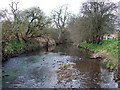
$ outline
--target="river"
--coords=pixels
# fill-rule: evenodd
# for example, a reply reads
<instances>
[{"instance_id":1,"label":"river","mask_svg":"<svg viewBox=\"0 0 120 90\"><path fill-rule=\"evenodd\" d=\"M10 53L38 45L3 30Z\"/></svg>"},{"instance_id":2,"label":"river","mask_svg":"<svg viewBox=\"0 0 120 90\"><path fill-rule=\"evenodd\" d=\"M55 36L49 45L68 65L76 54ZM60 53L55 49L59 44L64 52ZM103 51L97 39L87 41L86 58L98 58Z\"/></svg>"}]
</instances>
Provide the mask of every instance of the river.
<instances>
[{"instance_id":1,"label":"river","mask_svg":"<svg viewBox=\"0 0 120 90\"><path fill-rule=\"evenodd\" d=\"M105 67L102 62L102 60L93 59L89 59L90 55L90 52L86 50L77 48L73 46L62 45L60 46L53 47L47 50L47 52L43 49L44 50L39 50L35 52L32 52L28 54L21 55L17 57L11 58L5 62L3 64L3 75L2 82L3 88L116 88L119 86L118 85L113 79L113 72L109 72Z\"/></svg>"}]
</instances>

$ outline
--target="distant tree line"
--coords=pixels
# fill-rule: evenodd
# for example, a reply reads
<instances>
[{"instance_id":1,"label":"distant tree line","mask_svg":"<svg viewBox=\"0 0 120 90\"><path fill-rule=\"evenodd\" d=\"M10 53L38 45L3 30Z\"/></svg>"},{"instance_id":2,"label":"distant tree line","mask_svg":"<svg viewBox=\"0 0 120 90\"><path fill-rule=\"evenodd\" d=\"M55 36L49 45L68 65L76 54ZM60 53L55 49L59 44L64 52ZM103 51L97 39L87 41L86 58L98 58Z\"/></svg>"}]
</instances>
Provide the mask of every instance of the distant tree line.
<instances>
[{"instance_id":1,"label":"distant tree line","mask_svg":"<svg viewBox=\"0 0 120 90\"><path fill-rule=\"evenodd\" d=\"M76 42L76 38L77 39L81 41L85 41L89 43L93 43L98 44L103 40L103 36L106 34L109 34L115 32L116 28L115 23L117 23L117 21L118 17L116 13L117 13L117 5L115 3L109 2L105 3L107 2L85 2L87 3L83 3L81 10L80 16L76 16L75 19L73 16L71 19L70 24L69 26L71 30L70 31L74 33L71 33L72 35L73 40ZM72 34L75 33L75 35Z\"/></svg>"},{"instance_id":2,"label":"distant tree line","mask_svg":"<svg viewBox=\"0 0 120 90\"><path fill-rule=\"evenodd\" d=\"M19 2L11 2L11 4L9 4L11 12L10 10L10 13L7 9L3 10L0 10L0 19L3 24L2 27L2 37L3 43L6 42L8 42L13 39L22 40L25 42L29 41L28 40L28 38L39 37L46 34L55 39L57 43L64 43L68 41L73 41L74 43L78 43L81 41L85 41L89 43L94 43L99 44L103 39L103 37L105 34L112 33L115 31L115 23L118 17L116 14L117 6L115 3L109 2L87 2L83 3L80 11L79 15L75 15L71 13L70 13L69 9L67 5L63 5L53 10L50 16L46 16L44 12L38 7L33 7L23 10L19 10L18 6L19 4Z\"/></svg>"}]
</instances>

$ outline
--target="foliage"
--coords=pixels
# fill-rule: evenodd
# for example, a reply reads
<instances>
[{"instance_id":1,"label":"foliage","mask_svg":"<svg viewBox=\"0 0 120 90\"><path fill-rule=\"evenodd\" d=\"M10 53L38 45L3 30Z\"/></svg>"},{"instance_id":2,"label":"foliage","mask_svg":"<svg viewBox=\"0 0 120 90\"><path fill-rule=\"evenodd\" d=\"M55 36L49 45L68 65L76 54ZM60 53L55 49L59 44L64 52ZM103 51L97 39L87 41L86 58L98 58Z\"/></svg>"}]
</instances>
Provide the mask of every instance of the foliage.
<instances>
[{"instance_id":1,"label":"foliage","mask_svg":"<svg viewBox=\"0 0 120 90\"><path fill-rule=\"evenodd\" d=\"M4 57L8 56L8 57L13 55L20 54L27 51L36 50L34 49L38 48L38 45L35 41L31 40L26 42L28 43L23 42L25 41L16 40L18 39L14 39L12 40L8 41L10 42L5 42L4 46L2 50L3 52L3 56L6 56Z\"/></svg>"},{"instance_id":2,"label":"foliage","mask_svg":"<svg viewBox=\"0 0 120 90\"><path fill-rule=\"evenodd\" d=\"M4 50L3 48L3 52L6 56L8 53L8 55L15 52L21 52L19 51L23 50L24 46L24 42L23 42L16 40L12 40L10 41L5 43Z\"/></svg>"},{"instance_id":3,"label":"foliage","mask_svg":"<svg viewBox=\"0 0 120 90\"><path fill-rule=\"evenodd\" d=\"M114 24L117 16L112 12L114 11L118 8L117 7L114 3L110 2L109 3L103 2L86 2L88 3L83 3L83 7L81 12L83 13L83 16L87 19L85 23L87 23L84 25L87 26L86 24L90 24L88 25L89 27L90 32L89 39L86 41L99 44L102 40L103 39L103 35L109 32L115 31L114 30Z\"/></svg>"},{"instance_id":4,"label":"foliage","mask_svg":"<svg viewBox=\"0 0 120 90\"><path fill-rule=\"evenodd\" d=\"M39 35L43 34L43 30L45 30L47 26L47 29L49 24L50 24L50 20L39 7L32 7L28 9L23 10L19 10L18 7L18 2L11 2L10 7L10 11L11 9L10 13L7 9L1 11L2 16L1 16L3 24L3 28L2 26L3 32L2 31L3 37L4 41L5 40L4 42L12 40L10 39L12 38L21 40L22 39L27 41L28 38L32 37L41 36Z\"/></svg>"},{"instance_id":5,"label":"foliage","mask_svg":"<svg viewBox=\"0 0 120 90\"><path fill-rule=\"evenodd\" d=\"M107 64L106 65L107 68L111 70L114 68L114 65L112 61L108 60Z\"/></svg>"},{"instance_id":6,"label":"foliage","mask_svg":"<svg viewBox=\"0 0 120 90\"><path fill-rule=\"evenodd\" d=\"M111 2L105 3L107 2L85 2L87 3L83 3L81 11L81 15L74 18L74 15L71 19L69 23L71 25L69 25L70 27L69 28L71 32L70 31L73 40L74 40L76 43L78 38L79 41L85 41L93 43L97 43L97 44L101 43L102 39L103 41L103 37L105 34L109 34L114 32L115 28L115 24L117 16L113 13L117 8L116 4L115 4ZM75 36L74 34L75 32Z\"/></svg>"},{"instance_id":7,"label":"foliage","mask_svg":"<svg viewBox=\"0 0 120 90\"><path fill-rule=\"evenodd\" d=\"M33 7L25 10L21 13L21 17L22 19L21 20L23 24L24 25L26 25L24 27L25 37L32 37L35 36L33 37L41 35L42 33L41 34L42 30L46 29L44 28L48 26L47 25L51 22L50 21L45 15L43 11L38 7Z\"/></svg>"},{"instance_id":8,"label":"foliage","mask_svg":"<svg viewBox=\"0 0 120 90\"><path fill-rule=\"evenodd\" d=\"M2 42L7 42L13 39L14 37L15 39L15 35L13 30L12 27L13 26L11 22L9 21L4 21L2 24Z\"/></svg>"},{"instance_id":9,"label":"foliage","mask_svg":"<svg viewBox=\"0 0 120 90\"><path fill-rule=\"evenodd\" d=\"M118 51L119 45L118 47L119 43L118 45L119 41L115 40L106 40L102 41L102 44L100 45L89 43L84 42L79 45L82 46L82 47L90 49L90 50L95 52L95 53L103 51L106 51L104 55L106 55L106 57L108 58L107 61L108 59L107 64L107 68L111 68L110 69L116 66L118 63L117 64L118 58L118 53L119 55Z\"/></svg>"},{"instance_id":10,"label":"foliage","mask_svg":"<svg viewBox=\"0 0 120 90\"><path fill-rule=\"evenodd\" d=\"M5 55L17 52L19 52L26 49L26 47L29 48L33 48L37 46L37 43L32 42L32 38L40 37L45 35L49 35L52 38L58 43L66 43L71 42L71 39L76 42L78 43L81 41L92 41L92 44L95 40L95 43L99 42L99 39L103 40L101 38L102 34L103 35L114 29L114 24L115 16L112 12L116 9L116 5L114 3L94 2L87 2L83 4L81 12L83 12L78 16L73 15L71 18L71 13L67 10L69 10L68 6L64 5L59 7L59 8L53 10L52 12L52 16L50 17L46 16L44 12L38 7L33 7L23 10L19 10L18 5L20 3L16 2L11 2L10 7L10 13L7 9L0 11L0 21L1 19L3 23L2 28L2 37L3 51ZM92 45L94 44L85 45L86 47L90 47L93 51L97 52L98 51L104 47L105 41L101 46L100 48L99 45ZM111 47L106 51L111 52L114 57L116 56L117 51L115 51L116 47L113 44L113 47ZM108 48L108 46L105 47ZM96 47L96 49L93 48ZM113 53L114 51L114 55Z\"/></svg>"}]
</instances>

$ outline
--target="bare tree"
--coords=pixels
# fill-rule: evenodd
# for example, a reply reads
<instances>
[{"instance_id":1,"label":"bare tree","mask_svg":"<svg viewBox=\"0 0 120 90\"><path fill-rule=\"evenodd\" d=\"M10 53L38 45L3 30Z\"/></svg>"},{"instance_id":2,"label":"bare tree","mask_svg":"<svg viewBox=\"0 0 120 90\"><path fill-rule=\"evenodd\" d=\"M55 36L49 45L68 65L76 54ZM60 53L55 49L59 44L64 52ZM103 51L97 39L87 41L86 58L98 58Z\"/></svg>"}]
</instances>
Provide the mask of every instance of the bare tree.
<instances>
[{"instance_id":1,"label":"bare tree","mask_svg":"<svg viewBox=\"0 0 120 90\"><path fill-rule=\"evenodd\" d=\"M74 43L78 44L82 41L85 41L94 43L98 43L98 44L103 40L103 36L106 34L113 33L115 29L115 24L117 16L114 14L116 13L114 13L117 7L116 4L109 2L108 3L102 2L86 2L85 4L84 2L81 10L81 15L76 17L77 18L73 18L76 16L73 16L70 20L69 24L69 28L71 36L71 40L72 39Z\"/></svg>"},{"instance_id":2,"label":"bare tree","mask_svg":"<svg viewBox=\"0 0 120 90\"><path fill-rule=\"evenodd\" d=\"M20 13L18 6L18 2L11 2L11 4L9 4L10 8L11 11L9 11L6 9L0 11L1 13L1 21L3 22L3 26L2 24L3 28L2 29L3 41L7 41L11 40L11 37L13 40L13 37L19 40L19 19L18 21L19 15L19 11Z\"/></svg>"},{"instance_id":3,"label":"bare tree","mask_svg":"<svg viewBox=\"0 0 120 90\"><path fill-rule=\"evenodd\" d=\"M19 11L19 10L18 6L19 2L11 2L11 4L9 4L9 5L11 9L11 13L10 14L14 16L14 21L17 22Z\"/></svg>"},{"instance_id":4,"label":"bare tree","mask_svg":"<svg viewBox=\"0 0 120 90\"><path fill-rule=\"evenodd\" d=\"M0 21L1 23L3 16L4 18L4 15L1 9L0 11Z\"/></svg>"},{"instance_id":5,"label":"bare tree","mask_svg":"<svg viewBox=\"0 0 120 90\"><path fill-rule=\"evenodd\" d=\"M58 41L60 41L61 37L61 36L63 33L63 32L65 29L68 23L69 18L70 14L68 11L68 7L66 5L62 5L64 6L61 6L55 10L52 11L52 16L53 22L54 22L57 29L59 30Z\"/></svg>"},{"instance_id":6,"label":"bare tree","mask_svg":"<svg viewBox=\"0 0 120 90\"><path fill-rule=\"evenodd\" d=\"M1 21L11 21L10 18L11 20L11 16L7 9L3 9L5 10L0 10L0 17Z\"/></svg>"},{"instance_id":7,"label":"bare tree","mask_svg":"<svg viewBox=\"0 0 120 90\"><path fill-rule=\"evenodd\" d=\"M9 27L12 27L9 29L8 30L5 26L4 28L4 32L6 29L7 31L9 30L13 32L16 39L21 40L21 39L25 41L28 41L25 39L32 37L40 36L42 32L41 31L50 24L51 21L50 20L43 12L39 7L34 7L27 9L23 11L19 10L18 6L19 2L11 2L11 4L9 4L11 11L12 12L8 12L8 10L6 9L1 11L0 16L1 14L1 19L3 16L4 20L4 21L8 21L3 24L8 24L6 25L10 24ZM10 29L12 28L12 30Z\"/></svg>"},{"instance_id":8,"label":"bare tree","mask_svg":"<svg viewBox=\"0 0 120 90\"><path fill-rule=\"evenodd\" d=\"M26 30L25 28L25 36L23 37L25 41L25 37L26 39L32 37L37 37L41 35L43 33L41 33L44 28L48 26L51 22L50 19L45 16L42 10L38 7L33 7L28 9L27 9L21 13L21 17L22 15L21 20L24 26L23 27L25 26Z\"/></svg>"},{"instance_id":9,"label":"bare tree","mask_svg":"<svg viewBox=\"0 0 120 90\"><path fill-rule=\"evenodd\" d=\"M20 14L19 16L20 11L18 7L19 2L11 2L11 4L9 4L11 10L10 14L9 12L8 14L13 16L14 21L13 22L13 30L15 33L17 39L19 40L20 36L19 38L19 29L20 25L19 27L20 21L19 20Z\"/></svg>"},{"instance_id":10,"label":"bare tree","mask_svg":"<svg viewBox=\"0 0 120 90\"><path fill-rule=\"evenodd\" d=\"M104 34L113 32L115 28L114 29L115 25L116 15L114 13L117 7L116 4L115 4L111 2L87 2L88 3L83 3L83 6L81 11L83 15L84 18L86 18L86 21L89 23L86 23L85 28L88 26L89 26L90 36L92 36L88 38L91 38L87 41L94 43L100 43L100 42L103 38L103 36ZM83 23L85 24L84 21Z\"/></svg>"}]
</instances>

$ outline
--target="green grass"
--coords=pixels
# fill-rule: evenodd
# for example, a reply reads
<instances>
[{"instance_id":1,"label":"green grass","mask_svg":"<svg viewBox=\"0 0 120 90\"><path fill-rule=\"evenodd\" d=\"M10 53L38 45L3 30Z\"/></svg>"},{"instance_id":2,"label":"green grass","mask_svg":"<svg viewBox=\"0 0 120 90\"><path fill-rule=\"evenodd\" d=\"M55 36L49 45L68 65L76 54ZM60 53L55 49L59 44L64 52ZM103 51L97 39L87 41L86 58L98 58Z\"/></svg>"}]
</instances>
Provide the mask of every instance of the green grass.
<instances>
[{"instance_id":1,"label":"green grass","mask_svg":"<svg viewBox=\"0 0 120 90\"><path fill-rule=\"evenodd\" d=\"M5 46L3 51L5 55L11 54L11 53L15 52L19 52L24 49L24 45L25 46L24 42L16 40L12 40L10 41L5 43Z\"/></svg>"},{"instance_id":2,"label":"green grass","mask_svg":"<svg viewBox=\"0 0 120 90\"><path fill-rule=\"evenodd\" d=\"M107 63L108 61L107 65L107 68L113 69L112 68L116 66L117 66L118 62L117 63L118 59L118 45L119 41L117 40L103 40L101 45L89 43L83 42L80 44L80 46L88 49L96 53L100 52L101 51L106 51L106 54L108 54Z\"/></svg>"},{"instance_id":3,"label":"green grass","mask_svg":"<svg viewBox=\"0 0 120 90\"><path fill-rule=\"evenodd\" d=\"M23 53L24 52L29 51L38 47L38 44L31 40L32 41L28 41L25 43L24 41L20 40L13 39L13 40L8 41L10 42L5 42L3 49L3 57L6 56L4 57L9 56L10 56Z\"/></svg>"}]
</instances>

